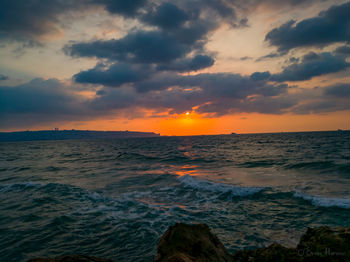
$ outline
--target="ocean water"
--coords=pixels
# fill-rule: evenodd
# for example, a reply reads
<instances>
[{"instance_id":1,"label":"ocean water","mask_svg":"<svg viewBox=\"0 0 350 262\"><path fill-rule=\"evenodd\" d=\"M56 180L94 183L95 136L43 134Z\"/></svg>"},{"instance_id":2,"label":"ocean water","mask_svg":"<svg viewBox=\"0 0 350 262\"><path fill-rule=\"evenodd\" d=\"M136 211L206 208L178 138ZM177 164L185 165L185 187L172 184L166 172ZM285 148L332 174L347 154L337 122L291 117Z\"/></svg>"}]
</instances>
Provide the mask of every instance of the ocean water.
<instances>
[{"instance_id":1,"label":"ocean water","mask_svg":"<svg viewBox=\"0 0 350 262\"><path fill-rule=\"evenodd\" d=\"M117 261L151 261L156 253L157 242L168 226L177 222L196 223L207 223L231 252L240 249L250 249L265 246L273 242L277 242L287 246L294 246L309 226L350 226L350 132L315 132L310 133L255 134L251 135L146 138L117 140L59 141L45 141L0 143L0 257L2 261L23 261L35 257L80 253L111 258Z\"/></svg>"}]
</instances>

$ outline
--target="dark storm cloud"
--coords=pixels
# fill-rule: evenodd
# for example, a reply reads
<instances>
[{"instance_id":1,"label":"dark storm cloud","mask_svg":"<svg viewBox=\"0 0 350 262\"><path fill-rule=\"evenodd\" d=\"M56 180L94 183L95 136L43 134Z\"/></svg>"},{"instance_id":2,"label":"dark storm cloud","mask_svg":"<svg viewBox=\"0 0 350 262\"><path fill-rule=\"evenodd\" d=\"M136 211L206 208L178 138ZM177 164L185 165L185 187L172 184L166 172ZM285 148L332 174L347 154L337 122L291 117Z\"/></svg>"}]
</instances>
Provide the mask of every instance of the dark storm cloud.
<instances>
[{"instance_id":1,"label":"dark storm cloud","mask_svg":"<svg viewBox=\"0 0 350 262\"><path fill-rule=\"evenodd\" d=\"M91 103L110 110L120 107L120 103L118 98L121 94L125 95L126 90L134 90L131 96L136 98L129 107L138 106L155 110L167 110L173 113L183 113L193 109L193 107L198 107L197 112L204 113L210 113L213 115L223 115L230 112L267 112L268 108L258 107L263 105L263 101L267 101L268 97L277 97L286 93L288 85L276 85L270 84L265 81L255 81L247 77L236 74L218 74L203 74L184 76L173 74L158 75L149 80L135 84L135 87L138 92L143 92L142 96L133 89L111 89L105 88L103 94ZM280 111L282 107L280 102L278 106L277 100L273 99L276 110ZM254 99L250 98L252 96L256 97ZM270 109L272 113L272 103ZM116 101L112 100L114 96Z\"/></svg>"},{"instance_id":2,"label":"dark storm cloud","mask_svg":"<svg viewBox=\"0 0 350 262\"><path fill-rule=\"evenodd\" d=\"M269 84L265 81L258 81L254 80L249 77L242 76L238 74L226 73L216 73L211 74L206 74L189 75L163 74L158 75L153 78L136 84L135 87L138 92L149 92L153 90L164 90L173 87L179 87L183 89L189 88L200 88L209 98L216 97L227 97L240 99L255 94L266 96L274 96L286 92L287 85Z\"/></svg>"},{"instance_id":3,"label":"dark storm cloud","mask_svg":"<svg viewBox=\"0 0 350 262\"><path fill-rule=\"evenodd\" d=\"M11 128L15 127L24 128L33 125L44 123L73 120L85 118L89 117L90 111L84 104L84 99L74 94L67 88L62 85L58 80L54 79L45 80L41 79L35 79L30 82L16 86L0 86L0 128Z\"/></svg>"},{"instance_id":4,"label":"dark storm cloud","mask_svg":"<svg viewBox=\"0 0 350 262\"><path fill-rule=\"evenodd\" d=\"M215 63L214 59L209 56L205 55L198 55L192 58L186 58L175 61L173 63L161 64L156 68L159 70L173 71L184 72L195 71L209 67L210 67Z\"/></svg>"},{"instance_id":5,"label":"dark storm cloud","mask_svg":"<svg viewBox=\"0 0 350 262\"><path fill-rule=\"evenodd\" d=\"M287 51L294 48L312 46L324 46L338 42L350 42L350 2L337 6L333 6L327 10L322 12L316 17L307 19L297 22L292 20L270 31L266 36L266 40L272 45L278 47L278 51Z\"/></svg>"},{"instance_id":6,"label":"dark storm cloud","mask_svg":"<svg viewBox=\"0 0 350 262\"><path fill-rule=\"evenodd\" d=\"M13 87L4 86L0 86L0 114L2 115L6 113L21 113L25 114L28 112L34 112L38 113L43 112L55 114L58 113L68 113L77 109L74 105L79 99L70 93L69 90L65 89L59 81L54 79L47 80L39 79L35 79L30 82L25 84Z\"/></svg>"},{"instance_id":7,"label":"dark storm cloud","mask_svg":"<svg viewBox=\"0 0 350 262\"><path fill-rule=\"evenodd\" d=\"M251 79L256 81L265 80L269 79L271 75L270 72L266 71L267 72L256 72L252 74L251 75L250 77Z\"/></svg>"},{"instance_id":8,"label":"dark storm cloud","mask_svg":"<svg viewBox=\"0 0 350 262\"><path fill-rule=\"evenodd\" d=\"M341 83L333 85L321 87L316 87L312 89L306 89L302 92L299 92L298 98L300 102L296 106L291 109L291 112L298 114L323 113L333 112L345 110L350 110L350 83Z\"/></svg>"},{"instance_id":9,"label":"dark storm cloud","mask_svg":"<svg viewBox=\"0 0 350 262\"><path fill-rule=\"evenodd\" d=\"M319 98L321 99L317 99L303 103L301 103L293 108L290 112L297 114L312 114L327 113L341 111L350 109L350 100L348 99L331 99Z\"/></svg>"},{"instance_id":10,"label":"dark storm cloud","mask_svg":"<svg viewBox=\"0 0 350 262\"><path fill-rule=\"evenodd\" d=\"M339 47L334 51L336 54L343 55L347 56L350 55L350 46L341 46Z\"/></svg>"},{"instance_id":11,"label":"dark storm cloud","mask_svg":"<svg viewBox=\"0 0 350 262\"><path fill-rule=\"evenodd\" d=\"M324 94L328 96L337 97L341 98L344 97L350 98L350 84L338 84L336 85L330 86L325 88L324 90Z\"/></svg>"},{"instance_id":12,"label":"dark storm cloud","mask_svg":"<svg viewBox=\"0 0 350 262\"><path fill-rule=\"evenodd\" d=\"M182 57L191 50L191 46L186 45L178 41L172 36L159 31L137 31L129 34L121 39L113 40L103 40L85 43L77 43L70 46L66 46L65 49L66 53L72 56L81 57L92 57L101 58L118 61L142 63L151 63L168 62Z\"/></svg>"},{"instance_id":13,"label":"dark storm cloud","mask_svg":"<svg viewBox=\"0 0 350 262\"><path fill-rule=\"evenodd\" d=\"M181 9L177 6L171 3L170 3L165 2L160 5L154 10L152 10L147 13L143 16L141 18L142 21L148 24L152 25L157 26L164 29L173 29L177 27L181 27L189 18L189 16L185 11Z\"/></svg>"},{"instance_id":14,"label":"dark storm cloud","mask_svg":"<svg viewBox=\"0 0 350 262\"><path fill-rule=\"evenodd\" d=\"M123 88L109 88L105 87L97 92L95 98L85 98L72 91L74 87L67 87L57 80L53 79L47 80L37 79L22 85L9 87L5 86L0 87L0 128L9 128L60 122L61 121L78 121L98 118L102 116L120 114L128 112L128 118L141 117L139 109L148 109L157 112L183 113L192 110L198 113L207 113L211 117L243 112L251 113L280 114L291 112L299 114L306 114L312 112L329 112L350 109L350 84L342 84L326 87L297 91L297 94L289 94L287 85L272 84L264 80L254 80L250 77L233 74L224 74L203 74L182 76L174 74L166 74L161 77L156 75L152 80L152 84L159 85L159 89L151 89L141 94L131 85L126 84ZM151 84L150 80L141 80L136 86L147 81Z\"/></svg>"},{"instance_id":15,"label":"dark storm cloud","mask_svg":"<svg viewBox=\"0 0 350 262\"><path fill-rule=\"evenodd\" d=\"M128 64L116 63L108 67L102 64L97 65L95 68L85 71L83 71L75 75L74 78L76 82L81 83L99 84L101 85L117 87L127 83L135 83L139 81L143 80L149 77L153 74L152 69L146 66L134 65Z\"/></svg>"},{"instance_id":16,"label":"dark storm cloud","mask_svg":"<svg viewBox=\"0 0 350 262\"><path fill-rule=\"evenodd\" d=\"M296 62L284 68L282 72L271 76L270 80L282 82L285 81L299 81L308 80L314 77L337 72L344 70L350 66L350 63L346 62L345 58L340 56L334 55L330 53L325 53L317 54L313 52L310 52L303 57L300 63Z\"/></svg>"},{"instance_id":17,"label":"dark storm cloud","mask_svg":"<svg viewBox=\"0 0 350 262\"><path fill-rule=\"evenodd\" d=\"M117 14L122 15L128 17L132 17L136 15L138 10L146 5L148 1L146 0L93 0L94 3L103 5L107 11L113 14Z\"/></svg>"},{"instance_id":18,"label":"dark storm cloud","mask_svg":"<svg viewBox=\"0 0 350 262\"><path fill-rule=\"evenodd\" d=\"M195 71L212 66L214 63L214 59L207 55L204 49L204 45L207 41L207 34L216 28L215 20L204 20L197 15L187 15L173 4L163 4L156 9L157 15L159 12L163 15L150 16L153 24L159 28L149 31L141 30L127 34L125 37L118 39L104 40L82 43L75 43L65 46L64 51L69 55L76 57L94 57L111 61L116 61L126 63L156 65L157 70L162 71L173 71L184 72ZM175 17L170 16L171 13L176 13ZM95 83L92 78L90 83ZM99 78L99 82L103 82L101 78ZM187 19L186 24L183 23Z\"/></svg>"},{"instance_id":19,"label":"dark storm cloud","mask_svg":"<svg viewBox=\"0 0 350 262\"><path fill-rule=\"evenodd\" d=\"M8 80L10 78L8 76L1 74L0 75L0 81Z\"/></svg>"},{"instance_id":20,"label":"dark storm cloud","mask_svg":"<svg viewBox=\"0 0 350 262\"><path fill-rule=\"evenodd\" d=\"M8 40L23 41L28 42L32 47L37 42L39 37L48 34L54 34L60 31L59 21L58 17L66 12L79 9L83 7L84 1L80 0L43 0L39 1L35 0L28 0L24 1L20 0L0 0L0 40Z\"/></svg>"},{"instance_id":21,"label":"dark storm cloud","mask_svg":"<svg viewBox=\"0 0 350 262\"><path fill-rule=\"evenodd\" d=\"M99 13L103 7L109 14L136 19L144 23L149 24L165 29L180 27L186 22L200 21L200 17L217 25L223 22L231 24L234 27L244 27L248 25L247 12L248 9L254 9L261 5L266 5L272 8L280 8L284 6L294 6L302 4L309 4L318 1L297 1L293 0L283 1L278 1L272 0L264 1L252 0L248 1L210 0L193 0L185 1L179 0L169 1L157 0L155 1L149 0L43 0L39 1L35 0L0 0L0 41L19 41L24 43L23 47L29 47L38 46L45 41L43 36L61 33L65 27L61 24L67 25L67 19L62 19L62 17L73 12L82 12L88 10ZM69 16L70 22L79 16ZM198 33L199 27L191 26L192 32L196 28Z\"/></svg>"}]
</instances>

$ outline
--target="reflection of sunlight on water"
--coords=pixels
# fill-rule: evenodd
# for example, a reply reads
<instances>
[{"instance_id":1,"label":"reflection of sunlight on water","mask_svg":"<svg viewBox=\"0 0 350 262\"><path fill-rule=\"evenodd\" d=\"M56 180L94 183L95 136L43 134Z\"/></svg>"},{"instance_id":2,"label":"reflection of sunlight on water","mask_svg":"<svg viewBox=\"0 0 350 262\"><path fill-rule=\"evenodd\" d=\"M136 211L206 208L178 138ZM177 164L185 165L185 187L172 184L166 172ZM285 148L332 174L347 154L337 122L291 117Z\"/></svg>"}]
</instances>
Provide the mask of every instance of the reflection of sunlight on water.
<instances>
[{"instance_id":1,"label":"reflection of sunlight on water","mask_svg":"<svg viewBox=\"0 0 350 262\"><path fill-rule=\"evenodd\" d=\"M179 176L191 175L192 176L208 175L208 174L198 169L198 166L194 165L185 165L181 166L172 166L174 169L174 173Z\"/></svg>"}]
</instances>

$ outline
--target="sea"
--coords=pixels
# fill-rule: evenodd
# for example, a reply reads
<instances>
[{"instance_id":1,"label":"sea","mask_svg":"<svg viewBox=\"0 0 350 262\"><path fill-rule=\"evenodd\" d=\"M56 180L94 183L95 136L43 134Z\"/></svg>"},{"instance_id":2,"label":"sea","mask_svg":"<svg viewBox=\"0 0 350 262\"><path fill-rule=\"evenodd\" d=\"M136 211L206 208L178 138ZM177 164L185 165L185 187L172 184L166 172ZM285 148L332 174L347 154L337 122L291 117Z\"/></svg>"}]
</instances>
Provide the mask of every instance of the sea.
<instances>
[{"instance_id":1,"label":"sea","mask_svg":"<svg viewBox=\"0 0 350 262\"><path fill-rule=\"evenodd\" d=\"M300 237L309 227L326 226L350 226L350 131L318 132L204 136L85 140L17 142L0 142L0 261L22 261L37 257L53 257L75 253L111 258L115 261L152 261L156 253L159 239L169 226L178 222L191 223L206 223L231 253L241 249L253 249L266 246L274 242L290 247L296 246Z\"/></svg>"}]
</instances>

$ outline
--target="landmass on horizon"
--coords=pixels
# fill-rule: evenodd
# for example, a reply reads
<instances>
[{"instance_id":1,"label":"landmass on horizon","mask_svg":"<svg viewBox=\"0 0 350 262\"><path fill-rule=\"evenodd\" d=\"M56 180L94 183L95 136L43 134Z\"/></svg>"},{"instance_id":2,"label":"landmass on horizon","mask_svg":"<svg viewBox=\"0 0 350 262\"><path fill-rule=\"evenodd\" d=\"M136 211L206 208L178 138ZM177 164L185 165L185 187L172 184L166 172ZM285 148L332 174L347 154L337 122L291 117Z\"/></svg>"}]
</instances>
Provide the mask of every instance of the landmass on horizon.
<instances>
[{"instance_id":1,"label":"landmass on horizon","mask_svg":"<svg viewBox=\"0 0 350 262\"><path fill-rule=\"evenodd\" d=\"M69 130L60 130L56 128L52 130L40 130L32 131L28 130L24 131L0 132L0 142L28 141L51 140L74 140L78 139L82 140L87 139L112 139L135 138L165 137L169 136L153 132L129 131L106 131L84 130L77 130L73 129ZM345 130L337 129L339 130L319 131L308 131L286 132L278 132L256 133L236 133L232 132L231 134L211 134L211 136L230 136L243 135L266 134L273 134L296 133L317 133L326 132L337 133L350 132L350 130ZM201 135L193 135L196 136L209 136L208 135Z\"/></svg>"},{"instance_id":2,"label":"landmass on horizon","mask_svg":"<svg viewBox=\"0 0 350 262\"><path fill-rule=\"evenodd\" d=\"M161 135L153 132L124 131L102 131L80 130L59 130L57 127L53 130L27 131L5 132L0 132L0 142L9 141L25 141L48 140L59 140L82 139L105 139L128 138L156 137L158 137Z\"/></svg>"}]
</instances>

